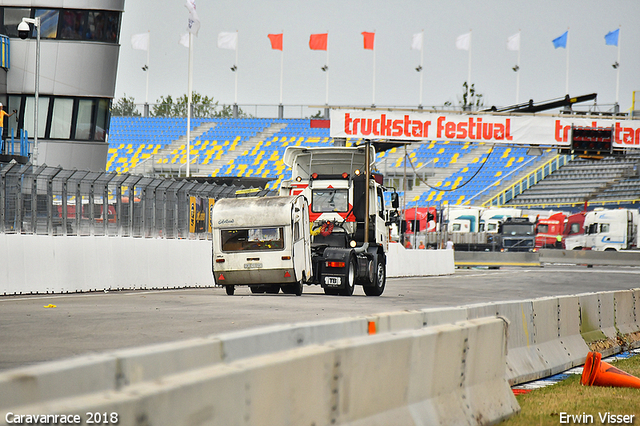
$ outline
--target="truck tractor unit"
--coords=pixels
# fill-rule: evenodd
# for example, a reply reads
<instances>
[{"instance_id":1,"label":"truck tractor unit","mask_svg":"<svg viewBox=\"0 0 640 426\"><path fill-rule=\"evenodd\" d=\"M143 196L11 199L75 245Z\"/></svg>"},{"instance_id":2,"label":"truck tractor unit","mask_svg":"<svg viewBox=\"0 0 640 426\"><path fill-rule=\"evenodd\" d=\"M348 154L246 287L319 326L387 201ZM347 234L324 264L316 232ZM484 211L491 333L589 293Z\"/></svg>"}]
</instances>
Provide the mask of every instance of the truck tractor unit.
<instances>
[{"instance_id":1,"label":"truck tractor unit","mask_svg":"<svg viewBox=\"0 0 640 426\"><path fill-rule=\"evenodd\" d=\"M507 218L501 225L500 233L502 242L502 250L505 252L531 252L535 250L535 236L534 223L530 222L528 218Z\"/></svg>"},{"instance_id":2,"label":"truck tractor unit","mask_svg":"<svg viewBox=\"0 0 640 426\"><path fill-rule=\"evenodd\" d=\"M313 275L307 282L322 286L325 293L349 296L353 293L355 285L361 285L367 296L379 296L384 292L386 281L386 267L390 221L384 203L384 189L382 185L382 176L368 173L375 160L375 149L368 144L356 147L321 147L317 148L289 147L284 152L284 163L292 169L292 178L281 183L280 196L304 195L310 202L311 244L311 255L313 267ZM398 208L398 198L395 190L391 195L393 210Z\"/></svg>"}]
</instances>

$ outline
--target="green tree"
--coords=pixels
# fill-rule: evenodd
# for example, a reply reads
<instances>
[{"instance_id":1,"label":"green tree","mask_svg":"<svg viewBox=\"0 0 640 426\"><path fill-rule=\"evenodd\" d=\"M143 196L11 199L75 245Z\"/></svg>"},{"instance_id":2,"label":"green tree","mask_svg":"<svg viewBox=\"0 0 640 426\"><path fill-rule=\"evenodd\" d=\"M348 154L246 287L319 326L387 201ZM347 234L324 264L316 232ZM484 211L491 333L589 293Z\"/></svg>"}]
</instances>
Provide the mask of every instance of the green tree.
<instances>
[{"instance_id":1,"label":"green tree","mask_svg":"<svg viewBox=\"0 0 640 426\"><path fill-rule=\"evenodd\" d=\"M228 105L219 106L219 102L214 101L213 97L204 96L194 91L192 94L192 118L229 118L233 116L232 106ZM169 95L166 97L162 96L153 107L151 114L157 117L186 117L188 101L186 93L175 100ZM249 117L240 108L238 113L239 117Z\"/></svg>"},{"instance_id":2,"label":"green tree","mask_svg":"<svg viewBox=\"0 0 640 426\"><path fill-rule=\"evenodd\" d=\"M126 97L126 93L124 96L118 100L113 106L112 104L111 112L112 116L141 116L141 113L137 110L134 99L133 97Z\"/></svg>"},{"instance_id":3,"label":"green tree","mask_svg":"<svg viewBox=\"0 0 640 426\"><path fill-rule=\"evenodd\" d=\"M466 80L463 84L463 89L462 100L458 100L459 105L464 111L473 110L477 110L484 106L483 94L476 93L475 84L471 84L470 89ZM451 101L445 102L445 106L452 106Z\"/></svg>"}]
</instances>

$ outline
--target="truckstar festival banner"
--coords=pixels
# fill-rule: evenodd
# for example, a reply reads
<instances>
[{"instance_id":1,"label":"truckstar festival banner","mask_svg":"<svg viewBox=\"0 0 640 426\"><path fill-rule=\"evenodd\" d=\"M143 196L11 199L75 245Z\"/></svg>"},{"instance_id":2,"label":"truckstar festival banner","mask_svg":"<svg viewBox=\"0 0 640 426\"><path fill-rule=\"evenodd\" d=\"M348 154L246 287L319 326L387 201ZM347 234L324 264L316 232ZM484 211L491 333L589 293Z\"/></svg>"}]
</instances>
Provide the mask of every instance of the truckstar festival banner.
<instances>
[{"instance_id":1,"label":"truckstar festival banner","mask_svg":"<svg viewBox=\"0 0 640 426\"><path fill-rule=\"evenodd\" d=\"M570 146L570 130L572 125L586 127L614 127L614 148L640 148L640 120L623 120L582 118L575 116L557 117L492 115L488 114L469 115L450 113L423 113L417 112L344 110L331 110L330 121L330 137L339 137L374 139L471 141L495 143L546 146Z\"/></svg>"}]
</instances>

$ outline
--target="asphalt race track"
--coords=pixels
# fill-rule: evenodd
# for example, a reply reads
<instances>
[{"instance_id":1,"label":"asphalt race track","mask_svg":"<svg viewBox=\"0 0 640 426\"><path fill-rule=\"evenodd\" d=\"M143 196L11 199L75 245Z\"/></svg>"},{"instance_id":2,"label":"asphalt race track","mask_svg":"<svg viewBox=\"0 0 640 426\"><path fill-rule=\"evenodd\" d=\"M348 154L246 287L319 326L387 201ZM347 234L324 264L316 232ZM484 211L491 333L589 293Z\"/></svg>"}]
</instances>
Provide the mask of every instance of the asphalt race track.
<instances>
[{"instance_id":1,"label":"asphalt race track","mask_svg":"<svg viewBox=\"0 0 640 426\"><path fill-rule=\"evenodd\" d=\"M389 279L382 297L367 297L359 286L352 297L326 296L319 286L305 286L302 297L280 294L251 294L247 287L237 287L235 296L227 296L223 288L144 291L124 291L59 295L0 296L0 370L8 369L82 354L184 339L275 324L312 321L432 307L448 307L485 302L529 299L539 297L636 288L640 286L640 268L624 267L549 266L542 268L467 269L457 270L452 276Z\"/></svg>"}]
</instances>

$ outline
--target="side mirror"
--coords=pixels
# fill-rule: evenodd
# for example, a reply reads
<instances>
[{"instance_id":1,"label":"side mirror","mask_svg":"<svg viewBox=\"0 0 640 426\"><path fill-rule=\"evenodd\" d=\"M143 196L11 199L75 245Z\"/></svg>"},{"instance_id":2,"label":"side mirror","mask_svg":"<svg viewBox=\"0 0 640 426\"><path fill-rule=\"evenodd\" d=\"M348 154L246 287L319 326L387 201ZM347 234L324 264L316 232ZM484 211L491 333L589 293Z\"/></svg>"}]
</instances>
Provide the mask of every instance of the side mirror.
<instances>
[{"instance_id":1,"label":"side mirror","mask_svg":"<svg viewBox=\"0 0 640 426\"><path fill-rule=\"evenodd\" d=\"M394 209L397 209L399 206L399 198L397 192L393 192L392 194L391 192L391 204Z\"/></svg>"}]
</instances>

